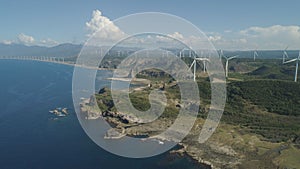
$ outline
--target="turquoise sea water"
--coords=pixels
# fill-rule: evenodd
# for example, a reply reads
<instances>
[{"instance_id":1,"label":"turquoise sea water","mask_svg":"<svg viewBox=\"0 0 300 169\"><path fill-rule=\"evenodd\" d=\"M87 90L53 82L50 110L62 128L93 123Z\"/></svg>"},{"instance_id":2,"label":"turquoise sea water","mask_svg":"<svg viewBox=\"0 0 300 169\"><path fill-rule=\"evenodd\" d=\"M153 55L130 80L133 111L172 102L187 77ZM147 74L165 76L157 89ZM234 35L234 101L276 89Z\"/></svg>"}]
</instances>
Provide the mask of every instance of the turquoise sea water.
<instances>
[{"instance_id":1,"label":"turquoise sea water","mask_svg":"<svg viewBox=\"0 0 300 169\"><path fill-rule=\"evenodd\" d=\"M78 121L73 107L72 98L72 79L73 67L71 66L40 62L30 61L0 60L0 81L1 85L0 92L0 169L52 169L56 168L63 169L117 169L121 168L136 169L187 169L202 168L189 158L176 155L170 155L168 152L158 156L144 159L132 159L120 157L107 152L98 146L85 134ZM57 107L67 107L70 112L69 116L56 119L48 111ZM97 88L109 85L109 81L105 80L112 73L108 71L100 71L98 79Z\"/></svg>"}]
</instances>

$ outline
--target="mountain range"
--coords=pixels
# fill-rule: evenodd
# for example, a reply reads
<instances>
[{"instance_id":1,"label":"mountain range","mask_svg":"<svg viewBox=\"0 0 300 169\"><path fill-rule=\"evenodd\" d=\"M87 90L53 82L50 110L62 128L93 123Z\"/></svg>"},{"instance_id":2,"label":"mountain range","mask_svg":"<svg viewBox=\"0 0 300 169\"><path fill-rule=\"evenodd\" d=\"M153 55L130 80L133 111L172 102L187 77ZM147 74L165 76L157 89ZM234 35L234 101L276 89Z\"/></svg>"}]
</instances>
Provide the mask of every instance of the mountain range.
<instances>
[{"instance_id":1,"label":"mountain range","mask_svg":"<svg viewBox=\"0 0 300 169\"><path fill-rule=\"evenodd\" d=\"M70 57L74 58L79 54L83 46L82 44L76 44L66 43L51 47L39 46L28 46L21 44L6 44L0 43L0 56L35 56L58 57ZM259 49L257 59L282 59L283 50L260 50ZM224 55L228 57L229 56L239 55L239 58L253 58L254 50L243 51L237 50L234 51L224 50ZM111 49L111 53L114 56L118 56L118 52L123 51L131 51L130 53L137 50L139 48L125 47L115 47ZM294 50L289 50L288 53L292 58L298 57L298 51ZM178 54L178 49L167 49Z\"/></svg>"},{"instance_id":2,"label":"mountain range","mask_svg":"<svg viewBox=\"0 0 300 169\"><path fill-rule=\"evenodd\" d=\"M36 56L55 57L73 57L78 55L82 47L82 45L78 44L73 44L67 43L58 45L53 47L37 46L28 46L21 44L1 44L0 42L0 56Z\"/></svg>"}]
</instances>

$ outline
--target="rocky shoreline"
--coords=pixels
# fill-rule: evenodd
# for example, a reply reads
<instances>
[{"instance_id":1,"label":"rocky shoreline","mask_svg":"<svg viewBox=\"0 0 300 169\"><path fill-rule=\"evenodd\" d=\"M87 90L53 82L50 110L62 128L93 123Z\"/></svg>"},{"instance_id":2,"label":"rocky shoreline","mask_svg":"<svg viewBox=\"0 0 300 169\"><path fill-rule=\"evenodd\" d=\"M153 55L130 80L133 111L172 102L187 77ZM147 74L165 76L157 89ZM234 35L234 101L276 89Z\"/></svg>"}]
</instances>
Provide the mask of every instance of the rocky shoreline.
<instances>
[{"instance_id":1,"label":"rocky shoreline","mask_svg":"<svg viewBox=\"0 0 300 169\"><path fill-rule=\"evenodd\" d=\"M169 141L174 141L168 138L160 137L156 137L155 135L163 132L165 128L172 124L173 120L163 119L157 120L151 124L146 124L143 126L139 124L135 117L124 115L126 114L115 112L108 112L110 111L102 112L98 112L100 111L95 112L91 106L95 104L93 104L93 99L82 99L82 103L80 105L81 113L83 113L88 120L92 120L100 118L105 119L109 123L115 126L115 128L110 129L107 133L104 138L107 139L120 139L125 136L140 137L147 137L143 139L150 139L161 140L158 142ZM180 148L170 151L170 153L176 153L182 156L187 156L199 163L202 167L207 168L214 168L212 164L208 161L199 158L193 155L186 149L187 145L184 143L179 143L178 145Z\"/></svg>"},{"instance_id":2,"label":"rocky shoreline","mask_svg":"<svg viewBox=\"0 0 300 169\"><path fill-rule=\"evenodd\" d=\"M294 145L291 143L278 143L268 142L258 135L246 132L246 129L236 126L224 123L220 123L219 126L212 136L204 143L199 143L198 138L205 120L198 117L190 133L178 144L180 148L171 150L170 152L190 157L206 168L231 168L247 168L251 169L258 168L278 168L277 161L281 160L281 156L282 152L294 151ZM157 137L174 123L175 118L169 117L160 117L152 122L143 124L137 117L116 111L107 107L113 107L107 90L101 89L98 96L87 99L83 99L80 108L86 119L91 120L99 118L102 118L112 125L113 129L107 132L106 139L119 139L125 136L137 137L141 137L144 139L154 139L162 142L167 141L173 141L178 142L178 140L173 140L165 136ZM98 106L104 106L104 110L100 111L99 110Z\"/></svg>"}]
</instances>

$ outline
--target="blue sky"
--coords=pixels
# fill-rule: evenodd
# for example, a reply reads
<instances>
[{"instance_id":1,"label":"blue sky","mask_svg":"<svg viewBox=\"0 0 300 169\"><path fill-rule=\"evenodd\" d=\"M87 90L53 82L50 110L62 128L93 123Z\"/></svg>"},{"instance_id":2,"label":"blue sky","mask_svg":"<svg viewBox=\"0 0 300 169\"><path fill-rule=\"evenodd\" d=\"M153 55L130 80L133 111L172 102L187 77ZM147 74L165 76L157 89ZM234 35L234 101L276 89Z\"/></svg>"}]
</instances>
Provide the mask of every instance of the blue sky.
<instances>
[{"instance_id":1,"label":"blue sky","mask_svg":"<svg viewBox=\"0 0 300 169\"><path fill-rule=\"evenodd\" d=\"M102 15L112 20L122 16L138 12L147 12L152 11L170 13L184 18L190 21L197 26L211 37L215 44L221 48L247 48L247 45L236 46L234 43L247 42L248 46L262 48L281 48L287 44L293 48L300 48L300 36L298 28L300 20L300 14L299 10L300 2L296 0L292 1L262 1L254 0L250 1L232 0L221 1L213 0L190 0L188 4L186 0L153 0L149 1L135 0L69 0L14 0L1 0L0 13L1 31L0 42L6 43L13 42L23 43L23 40L32 45L36 44L53 45L57 43L64 43L68 42L81 43L86 39L87 31L85 23L91 20L93 11L97 9L101 11ZM264 34L266 39L257 38L251 34L259 35ZM258 42L254 44L254 41L263 41L262 45ZM291 38L282 38L286 35ZM267 34L270 29L272 34Z\"/></svg>"}]
</instances>

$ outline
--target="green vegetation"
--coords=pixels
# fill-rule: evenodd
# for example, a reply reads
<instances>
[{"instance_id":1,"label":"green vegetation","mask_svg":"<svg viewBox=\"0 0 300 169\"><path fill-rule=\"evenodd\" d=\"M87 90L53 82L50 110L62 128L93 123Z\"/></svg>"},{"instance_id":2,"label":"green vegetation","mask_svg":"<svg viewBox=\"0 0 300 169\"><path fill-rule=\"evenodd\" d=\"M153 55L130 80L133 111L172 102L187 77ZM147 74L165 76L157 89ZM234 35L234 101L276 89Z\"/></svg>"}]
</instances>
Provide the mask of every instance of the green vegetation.
<instances>
[{"instance_id":1,"label":"green vegetation","mask_svg":"<svg viewBox=\"0 0 300 169\"><path fill-rule=\"evenodd\" d=\"M96 98L98 105L99 109L103 112L108 111L114 111L115 113L116 109L114 106L113 100L111 95L111 91L107 88L102 88L99 92L99 93L95 95L96 97Z\"/></svg>"},{"instance_id":2,"label":"green vegetation","mask_svg":"<svg viewBox=\"0 0 300 169\"><path fill-rule=\"evenodd\" d=\"M271 80L251 80L253 81L237 82L231 83L228 88L228 91L230 99L235 99L233 98L239 96L243 99L252 103L253 104L258 106L263 109L264 108L269 112L283 115L287 115L300 116L300 94L299 96L300 90L300 84L292 82L287 81Z\"/></svg>"},{"instance_id":3,"label":"green vegetation","mask_svg":"<svg viewBox=\"0 0 300 169\"><path fill-rule=\"evenodd\" d=\"M129 93L129 97L132 104L137 110L142 111L146 111L150 108L149 97L150 92L155 89L163 91L165 91L166 96L168 101L165 110L160 118L169 118L173 119L177 117L179 110L176 106L175 100L180 100L180 94L179 87L175 84L173 82L172 78L168 78L169 76L170 75L162 74L164 75L159 75L157 78L149 77L147 79L151 81L151 87L142 87L142 90L133 90ZM112 100L111 92L108 88L104 88L97 94L96 95L97 102L98 104L100 109L105 112L106 111L111 111L115 112L117 111ZM123 99L122 95L119 101L119 104L123 104L122 98ZM151 70L152 76L156 72L158 71L156 70ZM143 73L142 73L137 76L146 78ZM160 104L162 103L156 102L154 100L154 104ZM127 106L122 106L125 107Z\"/></svg>"},{"instance_id":4,"label":"green vegetation","mask_svg":"<svg viewBox=\"0 0 300 169\"><path fill-rule=\"evenodd\" d=\"M290 146L290 148L281 152L280 157L279 155L276 159L275 157L275 163L277 163L280 167L281 168L299 168L299 161L300 153L299 149L295 148L294 146Z\"/></svg>"},{"instance_id":5,"label":"green vegetation","mask_svg":"<svg viewBox=\"0 0 300 169\"><path fill-rule=\"evenodd\" d=\"M300 136L300 84L291 81L271 80L257 80L235 81L227 84L227 102L223 116L221 121L231 124L241 126L244 130L244 132L256 133L264 137L267 141L278 142L292 140ZM175 100L180 100L180 91L177 85L166 74L157 78L148 78L152 84L152 88L145 88L142 90L132 91L129 96L133 105L137 110L144 111L148 110L150 106L148 98L151 90L160 88L164 83L165 87L165 93L168 99L168 105L161 117L176 118L178 114L178 109L176 106ZM207 77L198 79L198 84L201 100L200 113L197 115L201 118L206 118L209 109L210 99L210 83ZM116 111L109 92L108 90L105 94L96 95L101 110ZM146 77L144 73L140 76Z\"/></svg>"},{"instance_id":6,"label":"green vegetation","mask_svg":"<svg viewBox=\"0 0 300 169\"><path fill-rule=\"evenodd\" d=\"M292 82L294 70L294 65L281 65L279 60L258 60L254 62L250 60L236 59L230 66L230 73L227 85L227 100L224 112L221 121L221 126L211 138L213 140L210 146L223 147L223 151L228 148L228 153L232 150L225 146L229 146L238 152L246 154L248 161L240 165L243 167L259 167L263 168L268 165L271 168L276 166L294 168L300 165L299 161L295 156L300 153L299 147L300 133L300 83ZM140 90L132 90L129 96L134 107L139 110L144 111L148 110L150 106L148 97L151 91L155 89L162 90L166 94L168 101L167 106L161 118L166 118L173 119L177 117L179 109L180 91L174 79L168 75L158 70L149 70L138 73L137 77L148 79L151 83L151 87L145 87ZM198 117L197 125L202 125L208 113L210 104L211 90L210 82L208 77L198 72L198 76L197 80L201 102ZM105 92L101 92L96 97L100 108L105 111L116 111L111 98L109 90L105 89ZM195 146L202 146L193 141L194 135L186 138L186 142ZM214 142L221 144L213 145ZM257 160L260 158L267 161ZM191 62L187 58L186 62Z\"/></svg>"},{"instance_id":7,"label":"green vegetation","mask_svg":"<svg viewBox=\"0 0 300 169\"><path fill-rule=\"evenodd\" d=\"M263 136L270 141L277 142L291 140L300 136L300 116L299 118L300 107L299 103L300 99L298 93L300 93L300 87L299 83L285 81L263 80L252 80L254 81L233 82L228 85L228 98L223 118L227 123L240 125L246 129L244 130L259 134Z\"/></svg>"}]
</instances>

